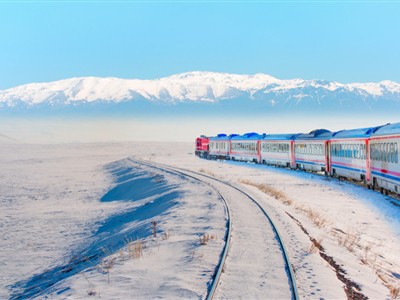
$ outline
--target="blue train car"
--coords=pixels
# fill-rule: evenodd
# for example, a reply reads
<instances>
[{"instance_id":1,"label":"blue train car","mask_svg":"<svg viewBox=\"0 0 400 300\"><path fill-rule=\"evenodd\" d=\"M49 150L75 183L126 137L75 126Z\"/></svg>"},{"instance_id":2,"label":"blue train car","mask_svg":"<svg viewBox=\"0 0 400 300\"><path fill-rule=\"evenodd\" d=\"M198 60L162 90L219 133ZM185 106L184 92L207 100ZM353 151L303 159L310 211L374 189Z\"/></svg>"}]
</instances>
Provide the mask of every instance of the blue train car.
<instances>
[{"instance_id":1,"label":"blue train car","mask_svg":"<svg viewBox=\"0 0 400 300\"><path fill-rule=\"evenodd\" d=\"M344 177L364 182L365 184L369 184L370 180L370 171L369 148L369 141L372 133L380 127L369 127L365 128L339 131L333 134L330 140L330 155L329 155L331 167L331 175L337 177Z\"/></svg>"},{"instance_id":2,"label":"blue train car","mask_svg":"<svg viewBox=\"0 0 400 300\"><path fill-rule=\"evenodd\" d=\"M236 134L232 134L228 136L228 135L221 133L214 137L210 137L209 142L209 155L210 159L229 159L230 149L230 141L234 136L238 136Z\"/></svg>"},{"instance_id":3,"label":"blue train car","mask_svg":"<svg viewBox=\"0 0 400 300\"><path fill-rule=\"evenodd\" d=\"M295 137L294 142L294 159L296 166L296 168L308 171L320 172L321 171L325 172L329 172L329 162L327 152L328 146L328 142L332 135L331 131L324 129L316 129L307 134L301 134Z\"/></svg>"},{"instance_id":4,"label":"blue train car","mask_svg":"<svg viewBox=\"0 0 400 300\"><path fill-rule=\"evenodd\" d=\"M243 135L238 135L231 138L231 145L230 158L233 160L248 161L258 163L261 161L260 154L260 142L263 137L265 137L265 134L261 135L254 132L250 132L252 133L247 133Z\"/></svg>"},{"instance_id":5,"label":"blue train car","mask_svg":"<svg viewBox=\"0 0 400 300\"><path fill-rule=\"evenodd\" d=\"M391 191L396 193L400 193L400 167L399 158L400 136L400 123L396 123L394 124L388 124L380 127L373 131L369 142L370 152L370 158L371 180L372 186L374 189L379 188L383 192Z\"/></svg>"},{"instance_id":6,"label":"blue train car","mask_svg":"<svg viewBox=\"0 0 400 300\"><path fill-rule=\"evenodd\" d=\"M261 160L262 163L267 164L294 168L296 167L294 153L294 139L301 134L273 134L267 135L261 140L260 150Z\"/></svg>"}]
</instances>

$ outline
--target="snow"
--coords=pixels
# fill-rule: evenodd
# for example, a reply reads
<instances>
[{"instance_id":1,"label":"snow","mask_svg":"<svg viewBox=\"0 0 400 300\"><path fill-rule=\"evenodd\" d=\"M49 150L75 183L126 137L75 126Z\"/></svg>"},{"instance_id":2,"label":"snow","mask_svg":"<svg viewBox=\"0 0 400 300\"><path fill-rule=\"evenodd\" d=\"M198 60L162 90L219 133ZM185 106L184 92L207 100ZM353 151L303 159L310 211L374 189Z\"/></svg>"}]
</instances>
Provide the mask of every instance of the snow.
<instances>
[{"instance_id":1,"label":"snow","mask_svg":"<svg viewBox=\"0 0 400 300\"><path fill-rule=\"evenodd\" d=\"M398 254L400 250L400 208L397 201L353 184L308 173L252 164L203 160L194 156L193 143L124 143L45 145L28 145L24 144L4 145L0 148L0 226L2 233L0 244L0 298L17 298L33 289L45 289L45 279L56 284L45 291L44 295L56 299L86 299L89 295L105 299L192 298L204 298L223 247L226 221L226 209L214 189L208 185L135 163L136 159L167 164L218 177L244 189L263 206L278 227L290 256L301 299L346 299L342 282L337 277L336 272L321 256L318 251L312 251L310 238L320 241L326 254L344 269L346 277L360 286L362 293L371 299L390 299L389 285L398 286L400 265ZM226 267L216 294L217 298L235 298L264 295L276 298L287 292L287 280L280 263L272 254L277 251L268 233L266 221L251 202L222 186L217 187L229 200L233 216L233 234ZM255 187L259 183L267 184L284 193L291 204L285 203ZM130 258L127 239L132 247L136 238L142 241L143 251L140 257ZM209 233L212 237L206 245L200 245L199 237ZM152 237L152 220L157 220L158 237ZM353 245L349 241L353 235L357 239ZM317 226L315 215L322 220ZM251 259L260 261L255 265Z\"/></svg>"},{"instance_id":2,"label":"snow","mask_svg":"<svg viewBox=\"0 0 400 300\"><path fill-rule=\"evenodd\" d=\"M72 78L46 83L32 83L0 91L0 101L12 107L20 100L30 105L35 105L46 102L50 104L60 103L69 104L73 102L93 102L101 100L105 101L120 102L141 98L153 101L162 101L166 102L197 101L214 102L220 100L236 98L245 95L251 97L258 91L265 93L283 93L298 89L305 90L296 97L301 99L303 95L308 95L309 89L320 89L332 92L343 89L351 92L373 96L382 96L388 94L400 94L400 83L386 80L378 83L356 83L344 84L336 82L297 79L281 80L266 74L244 75L224 73L194 71L157 79L149 80L90 77Z\"/></svg>"},{"instance_id":3,"label":"snow","mask_svg":"<svg viewBox=\"0 0 400 300\"><path fill-rule=\"evenodd\" d=\"M0 145L3 144L13 144L18 143L20 142L10 137L0 133Z\"/></svg>"}]
</instances>

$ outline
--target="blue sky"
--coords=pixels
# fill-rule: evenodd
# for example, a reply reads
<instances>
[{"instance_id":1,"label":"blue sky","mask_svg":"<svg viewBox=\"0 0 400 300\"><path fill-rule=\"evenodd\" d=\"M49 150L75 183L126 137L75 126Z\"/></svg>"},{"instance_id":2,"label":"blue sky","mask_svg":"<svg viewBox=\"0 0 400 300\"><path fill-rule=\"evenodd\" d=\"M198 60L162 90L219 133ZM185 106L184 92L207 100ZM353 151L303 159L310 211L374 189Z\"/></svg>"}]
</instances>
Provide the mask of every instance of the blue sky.
<instances>
[{"instance_id":1,"label":"blue sky","mask_svg":"<svg viewBox=\"0 0 400 300\"><path fill-rule=\"evenodd\" d=\"M265 73L284 79L296 78L333 80L343 82L360 82L388 80L400 81L400 2L306 2L302 1L272 2L162 2L129 2L67 1L56 3L52 1L37 2L0 1L0 90L26 83L48 81L81 76L106 76L150 79L193 70L225 72L244 74Z\"/></svg>"}]
</instances>

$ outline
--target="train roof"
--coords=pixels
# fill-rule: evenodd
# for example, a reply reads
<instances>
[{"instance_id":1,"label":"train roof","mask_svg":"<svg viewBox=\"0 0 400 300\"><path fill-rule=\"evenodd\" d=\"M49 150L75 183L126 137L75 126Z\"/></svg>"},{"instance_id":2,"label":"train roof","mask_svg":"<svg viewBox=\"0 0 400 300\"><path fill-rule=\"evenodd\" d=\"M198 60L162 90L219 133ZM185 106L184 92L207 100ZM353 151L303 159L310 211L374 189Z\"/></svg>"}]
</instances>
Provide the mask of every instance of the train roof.
<instances>
[{"instance_id":1,"label":"train roof","mask_svg":"<svg viewBox=\"0 0 400 300\"><path fill-rule=\"evenodd\" d=\"M375 127L371 127L355 129L347 130L343 130L336 132L332 135L332 139L343 138L367 138L371 136L375 131L381 127L381 126L376 127L375 125Z\"/></svg>"},{"instance_id":2,"label":"train roof","mask_svg":"<svg viewBox=\"0 0 400 300\"><path fill-rule=\"evenodd\" d=\"M395 134L399 134L400 132L400 123L396 123L392 124L388 124L378 127L371 135L371 136L390 135Z\"/></svg>"},{"instance_id":3,"label":"train roof","mask_svg":"<svg viewBox=\"0 0 400 300\"><path fill-rule=\"evenodd\" d=\"M300 134L295 137L295 140L305 140L303 139L310 140L327 140L331 138L332 134L332 132L326 129L316 129L306 134Z\"/></svg>"},{"instance_id":4,"label":"train roof","mask_svg":"<svg viewBox=\"0 0 400 300\"><path fill-rule=\"evenodd\" d=\"M210 140L229 140L236 136L238 136L238 134L232 134L228 135L223 133L222 133L218 134L218 135L214 137L210 137Z\"/></svg>"},{"instance_id":5,"label":"train roof","mask_svg":"<svg viewBox=\"0 0 400 300\"><path fill-rule=\"evenodd\" d=\"M249 132L251 133L246 133L242 135L237 135L231 138L231 140L261 140L264 136L265 138L265 134L260 135L260 134L253 132Z\"/></svg>"},{"instance_id":6,"label":"train roof","mask_svg":"<svg viewBox=\"0 0 400 300\"><path fill-rule=\"evenodd\" d=\"M298 133L296 134L271 134L267 135L262 139L265 140L291 140L295 139L298 135L301 135Z\"/></svg>"}]
</instances>

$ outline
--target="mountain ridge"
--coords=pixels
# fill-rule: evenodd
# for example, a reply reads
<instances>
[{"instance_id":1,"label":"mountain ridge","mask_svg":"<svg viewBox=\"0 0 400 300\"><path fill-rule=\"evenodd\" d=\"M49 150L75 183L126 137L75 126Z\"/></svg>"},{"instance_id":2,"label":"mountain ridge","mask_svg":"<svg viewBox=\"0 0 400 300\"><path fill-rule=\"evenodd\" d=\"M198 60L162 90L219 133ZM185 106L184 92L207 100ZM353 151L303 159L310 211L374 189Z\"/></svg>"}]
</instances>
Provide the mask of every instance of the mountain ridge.
<instances>
[{"instance_id":1,"label":"mountain ridge","mask_svg":"<svg viewBox=\"0 0 400 300\"><path fill-rule=\"evenodd\" d=\"M153 102L159 101L174 104L182 102L216 102L243 97L251 99L270 98L272 102L279 98L286 98L298 103L310 98L318 102L327 97L337 98L341 95L353 96L366 100L376 100L389 98L400 103L400 83L388 80L366 83L351 83L345 84L334 81L293 79L282 80L267 74L260 73L252 75L244 75L225 73L193 71L150 80L134 79L123 79L112 77L75 77L51 82L39 83L31 83L0 91L0 107L12 107L23 104L29 107L37 105L71 105L83 103L94 103L98 101L119 103L139 99L143 99Z\"/></svg>"}]
</instances>

